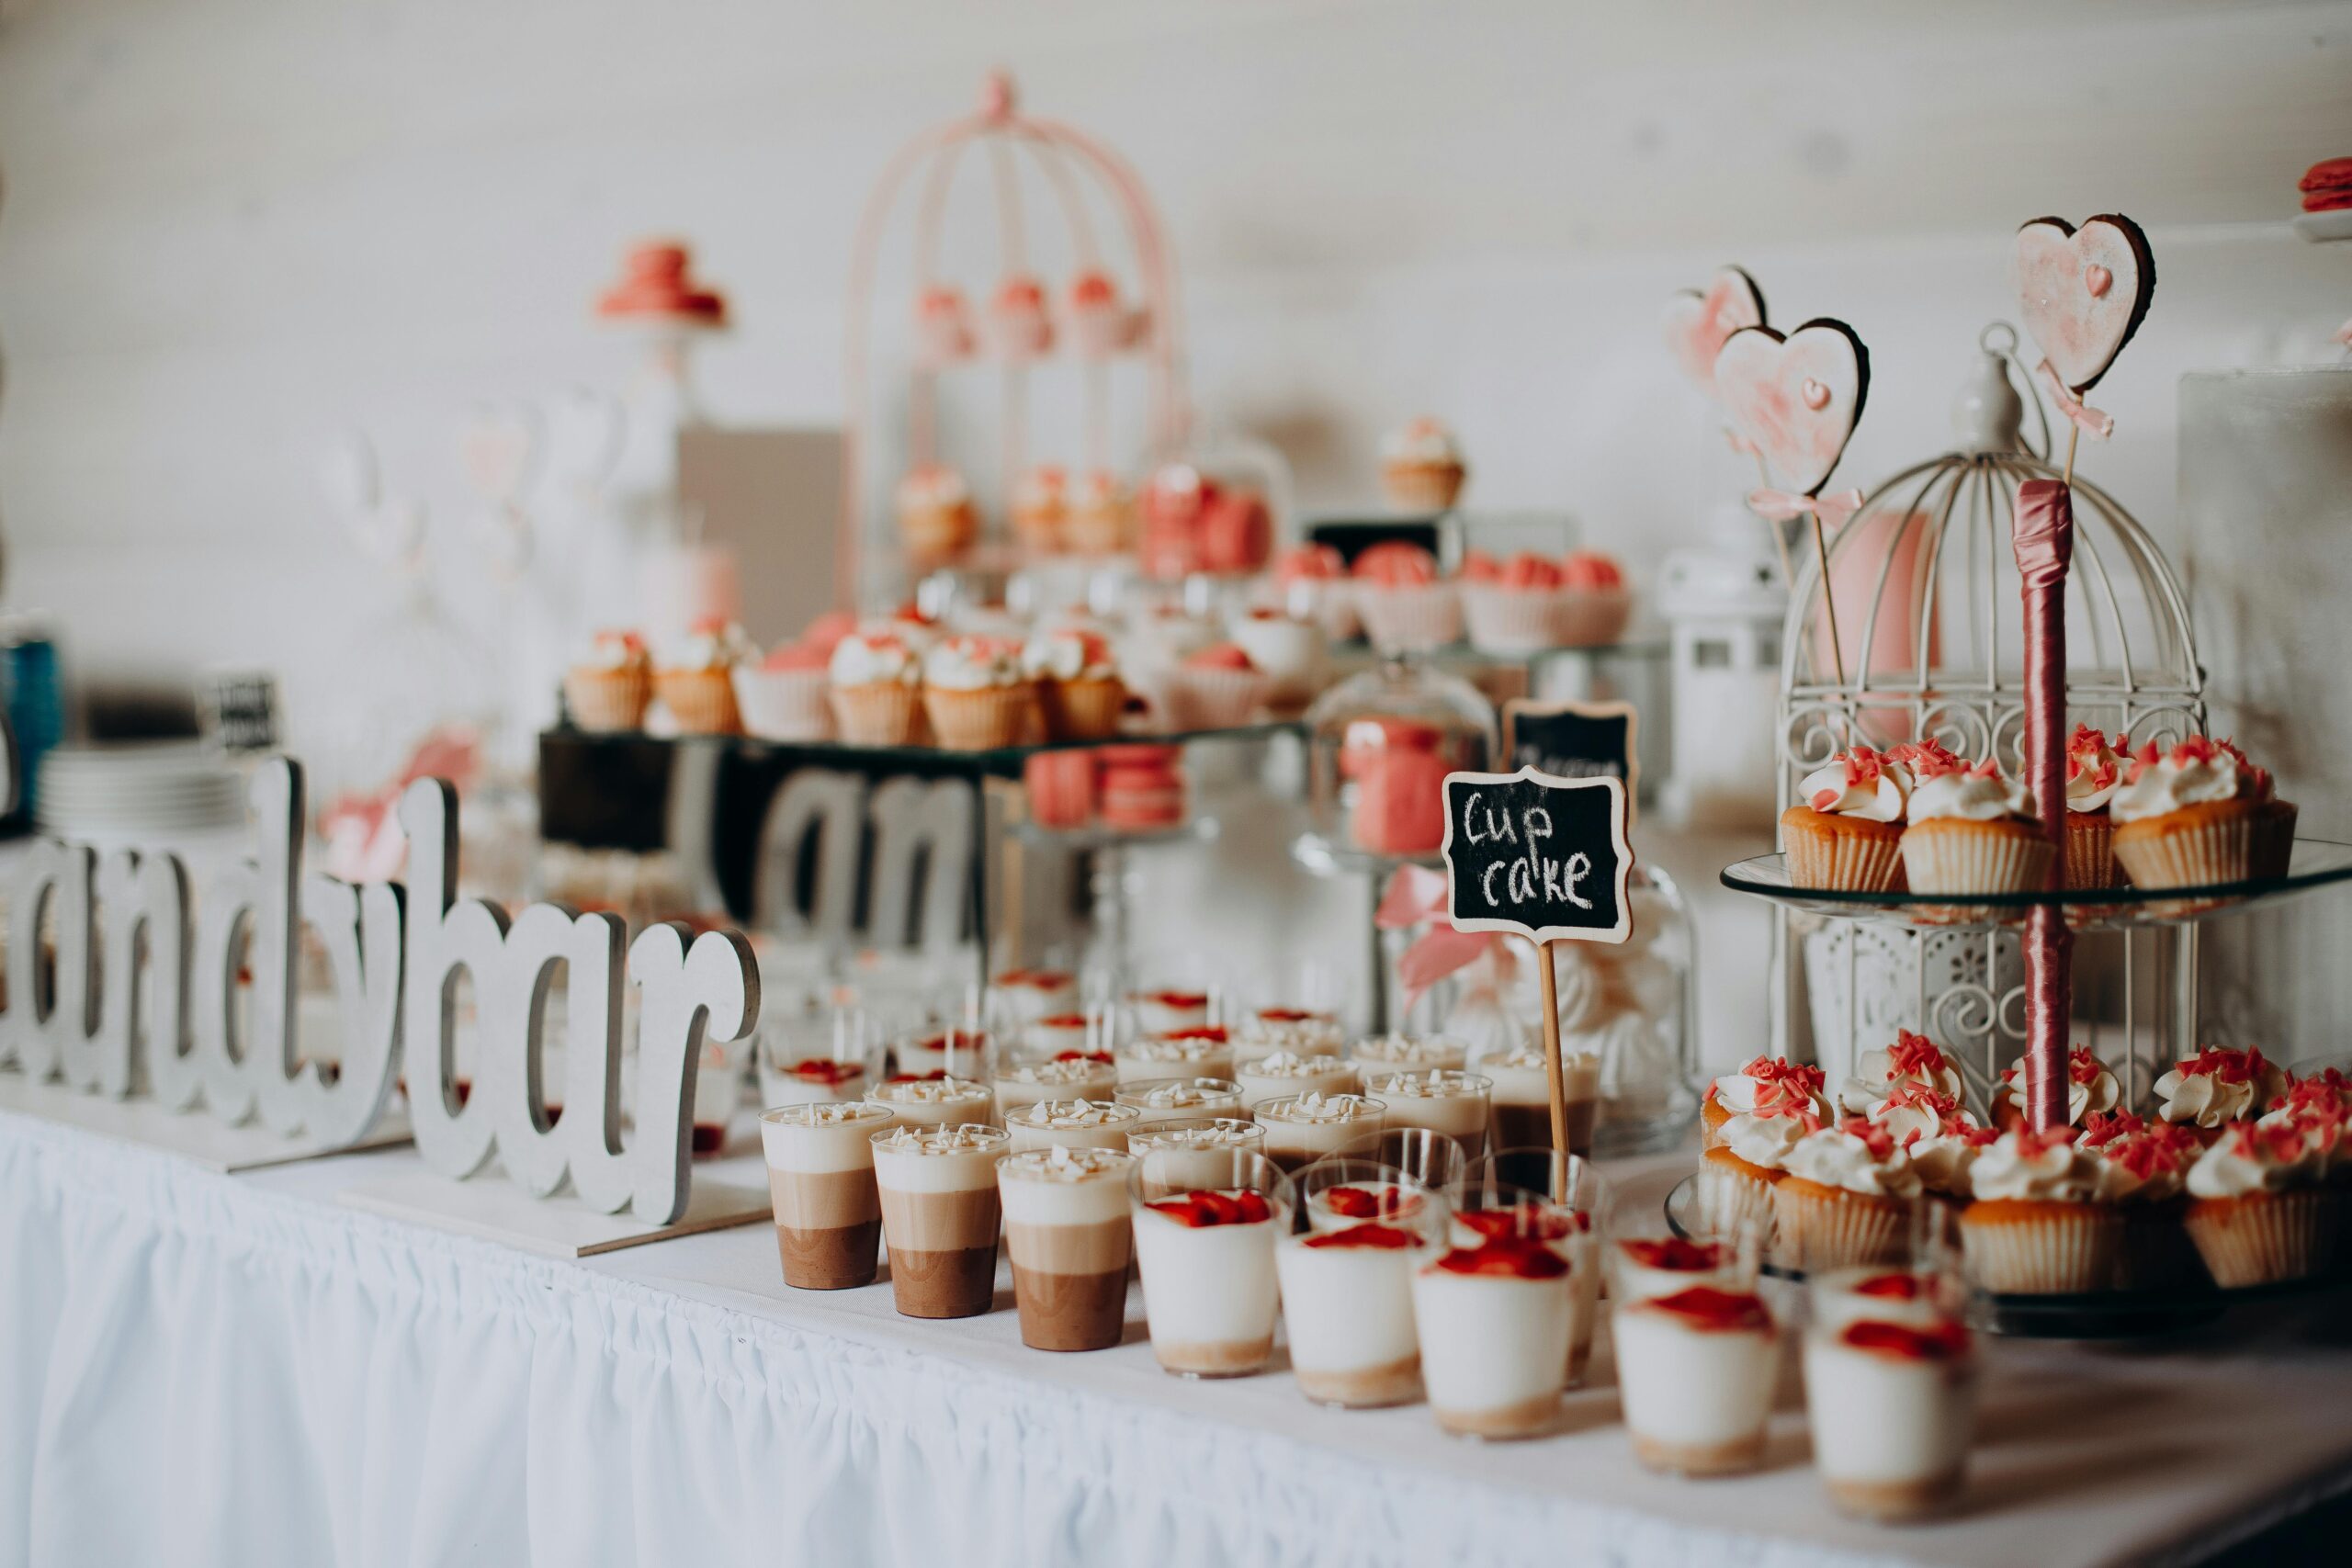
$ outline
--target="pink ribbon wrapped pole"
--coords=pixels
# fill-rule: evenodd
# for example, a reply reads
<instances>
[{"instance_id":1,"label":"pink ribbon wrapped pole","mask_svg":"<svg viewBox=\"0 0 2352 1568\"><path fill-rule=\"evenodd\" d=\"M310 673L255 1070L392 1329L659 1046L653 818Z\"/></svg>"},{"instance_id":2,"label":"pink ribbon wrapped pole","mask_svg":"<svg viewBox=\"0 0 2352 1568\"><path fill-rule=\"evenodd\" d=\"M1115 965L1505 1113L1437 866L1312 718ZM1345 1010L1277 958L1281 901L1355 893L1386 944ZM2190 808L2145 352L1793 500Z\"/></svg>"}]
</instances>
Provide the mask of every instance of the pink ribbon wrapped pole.
<instances>
[{"instance_id":1,"label":"pink ribbon wrapped pole","mask_svg":"<svg viewBox=\"0 0 2352 1568\"><path fill-rule=\"evenodd\" d=\"M2037 479L2020 483L2015 502L2013 545L2022 581L2024 640L2026 780L2035 799L2044 835L2053 844L2050 885L2064 886L2065 817L2065 644L2063 595L2071 560L2074 526L2070 488L2061 481ZM2030 1127L2043 1132L2067 1123L2067 1051L2071 1005L2071 934L2060 906L2041 905L2030 910L2025 940L2027 979L2026 1115Z\"/></svg>"}]
</instances>

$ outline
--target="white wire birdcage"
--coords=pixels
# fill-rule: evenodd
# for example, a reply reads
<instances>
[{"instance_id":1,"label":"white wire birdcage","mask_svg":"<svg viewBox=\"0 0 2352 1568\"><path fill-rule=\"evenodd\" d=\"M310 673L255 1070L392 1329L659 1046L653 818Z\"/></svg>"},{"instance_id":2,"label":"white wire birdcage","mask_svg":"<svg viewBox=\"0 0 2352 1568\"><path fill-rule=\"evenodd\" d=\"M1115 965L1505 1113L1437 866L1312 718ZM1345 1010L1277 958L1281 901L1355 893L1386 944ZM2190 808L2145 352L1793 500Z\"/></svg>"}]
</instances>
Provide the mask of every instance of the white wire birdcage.
<instances>
[{"instance_id":1,"label":"white wire birdcage","mask_svg":"<svg viewBox=\"0 0 2352 1568\"><path fill-rule=\"evenodd\" d=\"M1832 650L1818 567L1804 568L1786 621L1779 710L1781 806L1792 801L1800 779L1853 739L1879 747L1933 737L1966 758L1996 757L2014 773L2020 766L2025 715L2023 609L2010 533L2016 489L2025 479L2059 477L2048 460L2050 425L2036 396L2040 451L2022 440L2024 403L2008 374L2030 386L2012 328L1996 321L1979 336L1983 357L1955 409L1961 449L1905 469L1877 487L1829 546L1829 580L1843 636ZM2015 930L1920 930L1785 911L1775 931L1775 1050L1810 1055L1838 1083L1862 1051L1889 1043L1898 1027L1918 1030L1955 1054L1981 1107L2001 1070L2022 1054L2027 1028L2023 964ZM2067 725L2090 724L2138 746L2205 732L2203 681L2181 583L2145 530L2107 491L2076 477L2075 561L2066 598ZM2120 1077L2129 1103L2142 1100L2160 1064L2189 1052L2197 1021L2194 925L2085 931L2076 945L2073 1041L2089 1045Z\"/></svg>"}]
</instances>

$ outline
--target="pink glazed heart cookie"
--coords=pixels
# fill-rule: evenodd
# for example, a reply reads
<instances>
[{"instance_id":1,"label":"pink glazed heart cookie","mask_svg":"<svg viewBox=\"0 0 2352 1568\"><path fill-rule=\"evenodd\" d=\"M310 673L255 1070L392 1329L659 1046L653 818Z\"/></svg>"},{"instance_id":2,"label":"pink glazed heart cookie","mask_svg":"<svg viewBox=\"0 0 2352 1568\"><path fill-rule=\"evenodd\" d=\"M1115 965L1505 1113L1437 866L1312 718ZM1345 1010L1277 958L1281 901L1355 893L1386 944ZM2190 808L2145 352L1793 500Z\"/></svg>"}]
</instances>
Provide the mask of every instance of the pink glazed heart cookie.
<instances>
[{"instance_id":1,"label":"pink glazed heart cookie","mask_svg":"<svg viewBox=\"0 0 2352 1568\"><path fill-rule=\"evenodd\" d=\"M2137 331L2148 310L2155 281L2154 263L2145 235L2134 221L2119 214L2091 217L2077 230L2058 217L2039 218L2021 226L2016 238L2011 272L2026 329L2058 378L2072 390L2081 394L2098 382Z\"/></svg>"},{"instance_id":2,"label":"pink glazed heart cookie","mask_svg":"<svg viewBox=\"0 0 2352 1568\"><path fill-rule=\"evenodd\" d=\"M1817 492L1834 470L1864 410L1870 379L1869 354L1858 335L1842 321L1822 318L1808 321L1785 337L1768 326L1743 328L1727 337L1714 365L1715 393L1736 430L1763 456L1775 478L1790 489L1809 495Z\"/></svg>"},{"instance_id":3,"label":"pink glazed heart cookie","mask_svg":"<svg viewBox=\"0 0 2352 1568\"><path fill-rule=\"evenodd\" d=\"M1715 361L1725 340L1743 327L1761 327L1768 322L1762 294L1751 276L1739 267L1727 265L1718 270L1705 290L1681 290L1672 297L1665 313L1664 331L1669 351L1694 386L1712 396L1715 389Z\"/></svg>"}]
</instances>

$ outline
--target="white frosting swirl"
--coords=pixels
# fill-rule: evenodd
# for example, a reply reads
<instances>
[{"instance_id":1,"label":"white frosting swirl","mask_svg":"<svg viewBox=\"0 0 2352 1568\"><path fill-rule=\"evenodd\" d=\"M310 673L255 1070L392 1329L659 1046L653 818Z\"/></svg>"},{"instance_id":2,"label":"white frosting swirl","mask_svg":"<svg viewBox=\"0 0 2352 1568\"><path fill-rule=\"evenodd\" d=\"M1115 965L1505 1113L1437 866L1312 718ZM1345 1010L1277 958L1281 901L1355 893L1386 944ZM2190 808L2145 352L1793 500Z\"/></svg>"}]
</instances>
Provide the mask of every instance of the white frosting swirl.
<instances>
[{"instance_id":1,"label":"white frosting swirl","mask_svg":"<svg viewBox=\"0 0 2352 1568\"><path fill-rule=\"evenodd\" d=\"M1884 1160L1873 1154L1869 1140L1840 1129L1826 1128L1802 1138L1787 1154L1782 1166L1790 1175L1857 1193L1897 1197L1914 1197L1920 1191L1920 1179L1903 1150L1891 1148Z\"/></svg>"},{"instance_id":2,"label":"white frosting swirl","mask_svg":"<svg viewBox=\"0 0 2352 1568\"><path fill-rule=\"evenodd\" d=\"M2023 1200L2041 1201L2089 1201L2095 1194L2098 1180L2097 1157L2062 1139L2044 1139L2033 1134L2014 1131L2004 1134L1979 1153L1970 1175L1973 1195L1979 1200Z\"/></svg>"},{"instance_id":3,"label":"white frosting swirl","mask_svg":"<svg viewBox=\"0 0 2352 1568\"><path fill-rule=\"evenodd\" d=\"M2240 773L2235 760L2208 743L2188 743L2176 748L2159 761L2136 763L2131 777L2113 795L2109 809L2111 818L2120 824L2158 817L2194 804L2224 801L2234 797L2240 789Z\"/></svg>"},{"instance_id":4,"label":"white frosting swirl","mask_svg":"<svg viewBox=\"0 0 2352 1568\"><path fill-rule=\"evenodd\" d=\"M877 683L917 684L921 677L921 663L913 647L892 632L861 630L842 638L835 648L829 663L829 680L837 686L857 686Z\"/></svg>"},{"instance_id":5,"label":"white frosting swirl","mask_svg":"<svg viewBox=\"0 0 2352 1568\"><path fill-rule=\"evenodd\" d=\"M758 650L739 625L728 624L697 626L675 644L664 660L666 668L684 671L718 670L758 661Z\"/></svg>"},{"instance_id":6,"label":"white frosting swirl","mask_svg":"<svg viewBox=\"0 0 2352 1568\"><path fill-rule=\"evenodd\" d=\"M1797 1068L1760 1056L1738 1073L1713 1079L1713 1097L1717 1104L1736 1116L1754 1113L1762 1096L1792 1094ZM1807 1087L1804 1094L1816 1117L1826 1118L1831 1111L1826 1099L1819 1090ZM1752 1076L1751 1070L1764 1065L1779 1068L1779 1076L1765 1077ZM1541 1054L1536 1052L1536 1065L1542 1066Z\"/></svg>"},{"instance_id":7,"label":"white frosting swirl","mask_svg":"<svg viewBox=\"0 0 2352 1568\"><path fill-rule=\"evenodd\" d=\"M2094 1153L2097 1163L2095 1198L2101 1202L2156 1202L2177 1196L2184 1187L2184 1174L2177 1156L2148 1157L2145 1139L2128 1136L2114 1140Z\"/></svg>"},{"instance_id":8,"label":"white frosting swirl","mask_svg":"<svg viewBox=\"0 0 2352 1568\"><path fill-rule=\"evenodd\" d=\"M1023 669L1032 678L1067 682L1112 679L1116 673L1116 665L1107 638L1082 630L1064 627L1047 631L1032 637L1023 649L1021 658Z\"/></svg>"},{"instance_id":9,"label":"white frosting swirl","mask_svg":"<svg viewBox=\"0 0 2352 1568\"><path fill-rule=\"evenodd\" d=\"M967 636L948 638L931 649L922 660L924 683L942 690L976 691L1017 684L1023 678L1015 648L1002 639Z\"/></svg>"},{"instance_id":10,"label":"white frosting swirl","mask_svg":"<svg viewBox=\"0 0 2352 1568\"><path fill-rule=\"evenodd\" d=\"M1908 769L1862 747L1850 753L1841 752L1804 777L1798 789L1798 798L1816 811L1883 823L1901 822L1914 784Z\"/></svg>"},{"instance_id":11,"label":"white frosting swirl","mask_svg":"<svg viewBox=\"0 0 2352 1568\"><path fill-rule=\"evenodd\" d=\"M1450 464L1459 461L1458 447L1449 430L1436 419L1424 416L1414 419L1386 434L1383 441L1384 460L1403 464Z\"/></svg>"},{"instance_id":12,"label":"white frosting swirl","mask_svg":"<svg viewBox=\"0 0 2352 1568\"><path fill-rule=\"evenodd\" d=\"M2090 1114L2116 1111L2120 1101L2120 1086L2111 1072L2082 1047L2070 1053L2067 1089L2067 1120L2071 1125L2082 1125ZM2026 1100L2021 1067L2006 1069L1992 1097L1996 1111L2004 1101L2014 1103L2021 1112Z\"/></svg>"},{"instance_id":13,"label":"white frosting swirl","mask_svg":"<svg viewBox=\"0 0 2352 1568\"><path fill-rule=\"evenodd\" d=\"M584 667L605 670L625 670L643 668L649 664L649 655L642 642L633 632L603 631L595 634L587 656L582 662Z\"/></svg>"},{"instance_id":14,"label":"white frosting swirl","mask_svg":"<svg viewBox=\"0 0 2352 1568\"><path fill-rule=\"evenodd\" d=\"M2290 1128L2285 1134L2265 1134L2249 1125L2233 1129L2201 1155L2188 1173L2185 1187L2192 1197L2201 1199L2231 1199L2308 1183L2316 1172L2309 1139Z\"/></svg>"},{"instance_id":15,"label":"white frosting swirl","mask_svg":"<svg viewBox=\"0 0 2352 1568\"><path fill-rule=\"evenodd\" d=\"M1920 784L1911 796L1907 816L1913 824L1939 819L1987 821L2032 817L2033 805L2021 784L2005 777L1990 762L1967 771L1943 773Z\"/></svg>"},{"instance_id":16,"label":"white frosting swirl","mask_svg":"<svg viewBox=\"0 0 2352 1568\"><path fill-rule=\"evenodd\" d=\"M1939 1130L1917 1136L1905 1146L1913 1170L1925 1187L1940 1192L1964 1194L1970 1190L1972 1173L1982 1146L1962 1136Z\"/></svg>"},{"instance_id":17,"label":"white frosting swirl","mask_svg":"<svg viewBox=\"0 0 2352 1568\"><path fill-rule=\"evenodd\" d=\"M2285 1075L2255 1052L2240 1053L2211 1048L2166 1071L2155 1083L2161 1120L2211 1128L2256 1116L2286 1089Z\"/></svg>"},{"instance_id":18,"label":"white frosting swirl","mask_svg":"<svg viewBox=\"0 0 2352 1568\"><path fill-rule=\"evenodd\" d=\"M1717 1133L1717 1144L1748 1164L1769 1169L1782 1168L1790 1153L1805 1135L1808 1123L1802 1118L1787 1116L1754 1116L1738 1113L1726 1122Z\"/></svg>"},{"instance_id":19,"label":"white frosting swirl","mask_svg":"<svg viewBox=\"0 0 2352 1568\"><path fill-rule=\"evenodd\" d=\"M1898 1082L1917 1082L1934 1091L1958 1099L1964 1094L1964 1084L1955 1066L1926 1038L1903 1032L1897 1047L1881 1047L1863 1052L1857 1063L1857 1073L1839 1087L1839 1105L1849 1114L1870 1114ZM1907 1065L1899 1069L1895 1064L1898 1049Z\"/></svg>"},{"instance_id":20,"label":"white frosting swirl","mask_svg":"<svg viewBox=\"0 0 2352 1568\"><path fill-rule=\"evenodd\" d=\"M898 503L903 507L955 508L967 504L971 497L968 488L961 473L949 467L934 465L913 469L902 478L897 491Z\"/></svg>"}]
</instances>

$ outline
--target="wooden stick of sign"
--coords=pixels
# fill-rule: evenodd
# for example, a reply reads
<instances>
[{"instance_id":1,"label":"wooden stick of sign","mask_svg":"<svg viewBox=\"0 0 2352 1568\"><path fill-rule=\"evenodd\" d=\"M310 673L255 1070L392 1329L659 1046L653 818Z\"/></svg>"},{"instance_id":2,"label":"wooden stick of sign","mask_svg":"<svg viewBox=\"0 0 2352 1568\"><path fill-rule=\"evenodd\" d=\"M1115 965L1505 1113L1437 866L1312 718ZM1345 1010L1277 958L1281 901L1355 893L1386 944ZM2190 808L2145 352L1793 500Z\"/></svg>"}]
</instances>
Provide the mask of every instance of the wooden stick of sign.
<instances>
[{"instance_id":1,"label":"wooden stick of sign","mask_svg":"<svg viewBox=\"0 0 2352 1568\"><path fill-rule=\"evenodd\" d=\"M1626 836L1628 798L1623 782L1614 777L1564 778L1524 766L1513 773L1453 773L1442 781L1447 829L1441 848L1448 873L1448 919L1457 931L1514 933L1532 942L1537 952L1553 1147L1552 1185L1555 1200L1564 1198L1568 1149L1562 1049L1551 945L1559 939L1623 943L1633 932L1628 885L1634 860Z\"/></svg>"}]
</instances>

